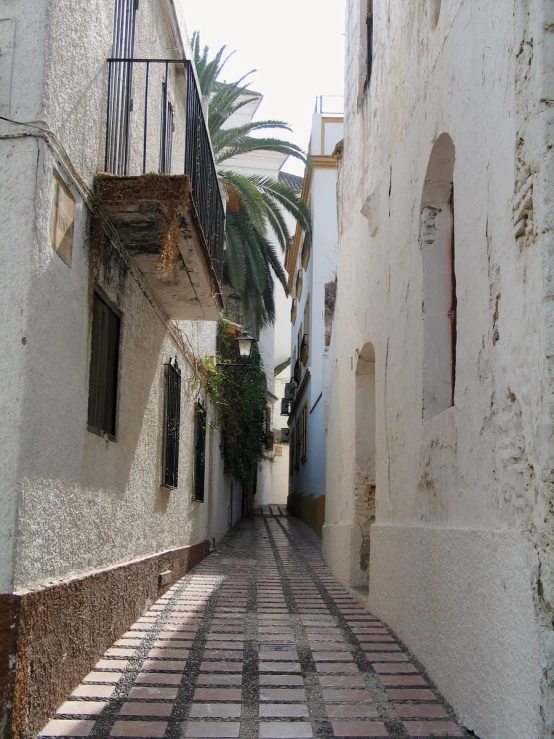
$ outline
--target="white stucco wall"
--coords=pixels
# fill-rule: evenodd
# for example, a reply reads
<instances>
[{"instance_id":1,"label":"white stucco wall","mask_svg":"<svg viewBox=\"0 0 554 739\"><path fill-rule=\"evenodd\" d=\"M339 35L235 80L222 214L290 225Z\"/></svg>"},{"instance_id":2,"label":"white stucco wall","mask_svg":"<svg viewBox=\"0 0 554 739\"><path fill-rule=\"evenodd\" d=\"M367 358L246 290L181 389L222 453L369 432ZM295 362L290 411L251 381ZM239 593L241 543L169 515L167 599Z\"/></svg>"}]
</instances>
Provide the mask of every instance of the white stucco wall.
<instances>
[{"instance_id":1,"label":"white stucco wall","mask_svg":"<svg viewBox=\"0 0 554 739\"><path fill-rule=\"evenodd\" d=\"M325 284L334 280L336 274L338 230L337 225L336 191L337 173L335 166L319 166L316 158L328 153L328 142L333 142L331 152L342 135L342 119L330 119L320 114L313 114L310 150L314 156L311 187L308 197L312 219L312 241L310 258L304 273L302 291L298 304L296 318L291 327L291 354L298 345L298 336L302 324L302 333L306 332L305 310L308 299L310 301L309 354L303 373L309 371L310 379L302 397L296 404L295 411L289 418L290 429L294 427L306 401L308 405L308 426L307 459L299 465L290 479L289 493L313 494L315 498L325 495L325 406L323 395L325 387L324 366L328 349L325 345ZM295 275L302 266L301 249L296 260Z\"/></svg>"},{"instance_id":2,"label":"white stucco wall","mask_svg":"<svg viewBox=\"0 0 554 739\"><path fill-rule=\"evenodd\" d=\"M369 341L376 347L376 523L372 531L368 606L397 632L423 664L465 724L483 739L509 739L550 736L554 723L549 673L552 669L552 436L550 347L551 341L551 197L554 181L549 143L551 84L552 10L543 0L443 3L435 31L424 4L374 4L374 61L370 88L363 97L360 44L365 28L360 1L348 2L345 144L339 179L340 234L337 305L332 333L336 360L329 402L326 519L324 553L333 570L348 586L351 553L345 543L354 540L355 378L357 353ZM420 206L425 174L434 142L446 131L455 143L454 191L457 328L455 406L422 423L423 328L422 323L422 260L419 242Z\"/></svg>"},{"instance_id":3,"label":"white stucco wall","mask_svg":"<svg viewBox=\"0 0 554 739\"><path fill-rule=\"evenodd\" d=\"M78 210L71 268L67 267L48 245L48 226L53 158L46 144L39 144L38 186L35 193L37 240L26 246L33 264L23 277L25 347L19 367L21 387L19 410L22 420L17 439L19 457L15 479L20 496L18 515L15 587L20 589L52 579L73 575L171 548L195 543L211 535L219 538L223 533L220 526L210 533L206 503L192 502L193 410L198 387L194 385L180 334L183 330L197 355L215 353L215 323L183 323L172 332L131 270L115 256L107 254L96 281L122 314L118 388L117 441L112 443L86 430L90 349L89 224L82 203ZM183 370L179 489L169 492L160 488L164 374L163 364L176 355ZM209 489L207 472L206 491L217 497L220 491Z\"/></svg>"},{"instance_id":4,"label":"white stucco wall","mask_svg":"<svg viewBox=\"0 0 554 739\"><path fill-rule=\"evenodd\" d=\"M54 135L3 123L0 129L0 220L4 237L0 245L0 307L2 334L0 407L10 423L5 425L5 452L0 463L0 591L20 590L211 538L220 539L227 529L227 520L216 511L227 504L218 430L208 434L205 503L192 502L193 412L198 389L188 357L215 354L215 323L170 322L155 302L129 258L106 245L100 257L91 247L90 212L87 206L93 174L103 163L105 114L106 58L111 52L113 9L112 0L95 0L80 14L73 2L19 3L9 1L1 9L14 21L15 35L9 115L19 120L37 120ZM116 442L105 440L87 430L92 290L95 283L122 314L119 363ZM179 488L170 492L160 487L163 413L164 363L176 355L183 372L182 389ZM137 21L136 55L159 57L172 54L182 57L178 30L171 27L172 10L167 2L141 1ZM58 172L77 200L71 268L48 245L53 171Z\"/></svg>"}]
</instances>

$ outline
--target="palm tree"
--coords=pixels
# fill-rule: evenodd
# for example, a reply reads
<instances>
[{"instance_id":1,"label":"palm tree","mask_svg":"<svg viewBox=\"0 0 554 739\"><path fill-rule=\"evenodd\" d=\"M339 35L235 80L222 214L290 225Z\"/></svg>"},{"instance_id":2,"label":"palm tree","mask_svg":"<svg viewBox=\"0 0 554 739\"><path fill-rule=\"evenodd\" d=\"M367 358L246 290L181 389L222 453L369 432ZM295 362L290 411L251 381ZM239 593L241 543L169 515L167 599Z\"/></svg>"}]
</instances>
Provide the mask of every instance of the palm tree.
<instances>
[{"instance_id":1,"label":"palm tree","mask_svg":"<svg viewBox=\"0 0 554 739\"><path fill-rule=\"evenodd\" d=\"M232 157L254 151L267 150L283 153L305 161L303 150L288 141L270 136L256 137L251 135L254 131L291 130L284 121L272 120L252 121L240 126L224 128L225 122L236 112L260 96L249 90L249 83L245 81L251 72L231 84L217 80L230 55L224 57L224 46L210 59L207 45L201 51L199 34L195 33L192 38L195 64L202 95L209 97L208 126L216 161L228 195L226 222L227 247L224 278L241 297L243 314L252 318L256 329L275 320L274 286L273 273L287 291L287 279L278 255L268 236L268 228L273 231L283 252L292 239L281 209L288 210L307 233L311 229L309 211L298 195L286 185L275 178L241 174L232 169Z\"/></svg>"}]
</instances>

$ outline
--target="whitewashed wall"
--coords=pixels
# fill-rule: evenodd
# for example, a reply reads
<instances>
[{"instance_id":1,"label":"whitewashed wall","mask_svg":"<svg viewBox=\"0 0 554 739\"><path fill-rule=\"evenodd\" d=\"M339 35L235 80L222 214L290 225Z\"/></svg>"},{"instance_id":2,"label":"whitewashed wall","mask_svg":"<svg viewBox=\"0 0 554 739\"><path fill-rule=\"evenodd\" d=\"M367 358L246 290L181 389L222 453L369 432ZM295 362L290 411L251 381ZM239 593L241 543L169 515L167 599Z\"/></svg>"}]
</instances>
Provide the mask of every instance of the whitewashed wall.
<instances>
[{"instance_id":1,"label":"whitewashed wall","mask_svg":"<svg viewBox=\"0 0 554 739\"><path fill-rule=\"evenodd\" d=\"M352 554L344 543L354 539L353 505L355 376L357 354L368 341L375 345L377 474L376 524L372 527L368 607L394 629L425 667L463 722L483 739L513 739L550 736L554 723L552 692L553 535L551 342L552 196L554 181L551 150L553 21L552 5L541 0L443 2L435 29L425 3L374 3L374 67L369 92L363 96L363 49L365 9L358 0L348 1L345 146L339 186L340 230L337 306L332 334L336 359L329 409L327 452L327 500L324 553L336 574L348 584ZM422 261L419 243L419 212L424 179L433 143L445 131L455 144L454 193L457 300L457 354L455 406L422 423Z\"/></svg>"},{"instance_id":2,"label":"whitewashed wall","mask_svg":"<svg viewBox=\"0 0 554 739\"><path fill-rule=\"evenodd\" d=\"M3 237L0 244L0 311L2 322L0 409L9 422L1 433L4 444L0 472L0 591L22 589L214 537L219 540L228 528L225 518L209 512L226 501L221 457L217 441L208 453L205 503L192 502L193 414L196 391L187 357L190 349L198 356L215 354L215 323L168 323L131 263L106 247L98 263L91 247L88 202L94 172L102 166L105 117L106 58L111 54L113 1L92 0L81 13L73 2L63 0L53 3L7 2L1 9L15 29L11 83L8 87L9 115L18 120L39 120L46 133L2 123L0 130L0 219ZM87 418L92 288L95 281L122 313L116 443L87 432ZM183 370L183 391L179 489L169 492L160 488L163 408L163 364L176 355ZM136 54L148 56L181 55L179 33L171 28L171 4L142 0L137 18ZM53 171L60 173L77 200L72 266L68 268L48 244ZM1 77L0 100L6 100L6 79Z\"/></svg>"}]
</instances>

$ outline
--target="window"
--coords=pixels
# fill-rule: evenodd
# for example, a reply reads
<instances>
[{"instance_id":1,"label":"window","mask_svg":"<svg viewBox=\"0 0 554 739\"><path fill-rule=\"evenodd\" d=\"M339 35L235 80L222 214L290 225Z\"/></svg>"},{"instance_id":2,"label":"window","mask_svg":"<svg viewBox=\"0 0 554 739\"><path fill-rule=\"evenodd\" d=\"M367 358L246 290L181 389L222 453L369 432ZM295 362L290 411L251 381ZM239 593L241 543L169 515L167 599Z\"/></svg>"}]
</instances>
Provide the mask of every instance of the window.
<instances>
[{"instance_id":1,"label":"window","mask_svg":"<svg viewBox=\"0 0 554 739\"><path fill-rule=\"evenodd\" d=\"M205 457L206 435L206 410L201 402L197 402L195 412L195 456L193 478L193 500L203 502L204 498L205 474Z\"/></svg>"},{"instance_id":2,"label":"window","mask_svg":"<svg viewBox=\"0 0 554 739\"><path fill-rule=\"evenodd\" d=\"M106 168L108 172L120 175L126 175L128 166L130 138L130 124L132 105L133 65L127 61L114 64L109 89L111 115L108 123ZM112 52L112 57L116 59L132 59L134 55L136 16L138 5L138 0L115 0L114 7L114 22Z\"/></svg>"},{"instance_id":3,"label":"window","mask_svg":"<svg viewBox=\"0 0 554 739\"><path fill-rule=\"evenodd\" d=\"M301 254L301 260L302 266L304 270L308 267L311 251L311 235L305 232L304 236L302 249Z\"/></svg>"},{"instance_id":4,"label":"window","mask_svg":"<svg viewBox=\"0 0 554 739\"><path fill-rule=\"evenodd\" d=\"M308 411L307 404L305 404L302 410L296 425L297 447L297 458L296 462L298 467L300 461L305 462L307 459L307 437Z\"/></svg>"},{"instance_id":5,"label":"window","mask_svg":"<svg viewBox=\"0 0 554 739\"><path fill-rule=\"evenodd\" d=\"M309 293L306 300L304 312L303 332L300 345L300 356L302 363L306 366L309 356L309 344L310 322L310 301L311 295Z\"/></svg>"},{"instance_id":6,"label":"window","mask_svg":"<svg viewBox=\"0 0 554 739\"><path fill-rule=\"evenodd\" d=\"M170 361L165 366L165 416L162 471L163 475L162 486L173 489L178 487L179 442L180 434L181 374L176 357L174 363Z\"/></svg>"},{"instance_id":7,"label":"window","mask_svg":"<svg viewBox=\"0 0 554 739\"><path fill-rule=\"evenodd\" d=\"M266 449L269 451L273 449L274 440L272 426L272 409L269 405L265 407L264 421L265 425L265 429Z\"/></svg>"},{"instance_id":8,"label":"window","mask_svg":"<svg viewBox=\"0 0 554 739\"><path fill-rule=\"evenodd\" d=\"M290 435L289 454L289 473L292 477L294 475L295 463L296 439L295 429L291 429Z\"/></svg>"},{"instance_id":9,"label":"window","mask_svg":"<svg viewBox=\"0 0 554 739\"><path fill-rule=\"evenodd\" d=\"M88 423L89 430L100 435L106 435L114 441L116 432L116 407L120 329L120 317L95 290L93 298L92 334L89 384Z\"/></svg>"},{"instance_id":10,"label":"window","mask_svg":"<svg viewBox=\"0 0 554 739\"><path fill-rule=\"evenodd\" d=\"M367 0L367 10L365 22L366 26L366 70L364 89L369 87L371 77L373 61L373 0Z\"/></svg>"},{"instance_id":11,"label":"window","mask_svg":"<svg viewBox=\"0 0 554 739\"><path fill-rule=\"evenodd\" d=\"M302 433L301 416L296 423L295 436L296 441L295 448L295 469L299 469L300 465L301 458L302 438Z\"/></svg>"},{"instance_id":12,"label":"window","mask_svg":"<svg viewBox=\"0 0 554 739\"><path fill-rule=\"evenodd\" d=\"M295 293L297 299L299 300L301 296L302 292L303 282L303 269L299 268L297 273Z\"/></svg>"}]
</instances>

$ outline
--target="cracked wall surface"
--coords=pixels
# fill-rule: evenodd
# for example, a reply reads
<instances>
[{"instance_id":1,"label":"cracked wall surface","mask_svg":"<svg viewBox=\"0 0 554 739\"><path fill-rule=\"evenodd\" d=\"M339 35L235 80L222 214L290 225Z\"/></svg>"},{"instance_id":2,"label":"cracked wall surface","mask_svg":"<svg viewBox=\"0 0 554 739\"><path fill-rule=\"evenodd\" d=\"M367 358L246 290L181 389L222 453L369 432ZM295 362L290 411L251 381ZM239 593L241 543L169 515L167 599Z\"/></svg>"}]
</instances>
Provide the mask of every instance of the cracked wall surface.
<instances>
[{"instance_id":1,"label":"cracked wall surface","mask_svg":"<svg viewBox=\"0 0 554 739\"><path fill-rule=\"evenodd\" d=\"M355 454L356 354L366 342L374 343L376 360L376 496L371 545L369 607L394 628L425 665L467 726L483 739L547 738L554 729L553 685L554 515L553 483L554 381L554 168L552 123L554 108L554 8L544 0L480 0L406 5L398 0L374 7L374 56L370 89L360 97L361 1L347 1L346 109L344 151L339 173L339 249L337 295L332 337L333 381L327 401L327 492L324 552L335 572L346 582L348 575L339 541L357 538L358 489ZM447 132L455 145L454 187L455 257L457 304L456 378L454 406L423 421L423 264L419 246L424 180L434 143ZM423 240L433 238L433 215L428 207L423 213Z\"/></svg>"}]
</instances>

